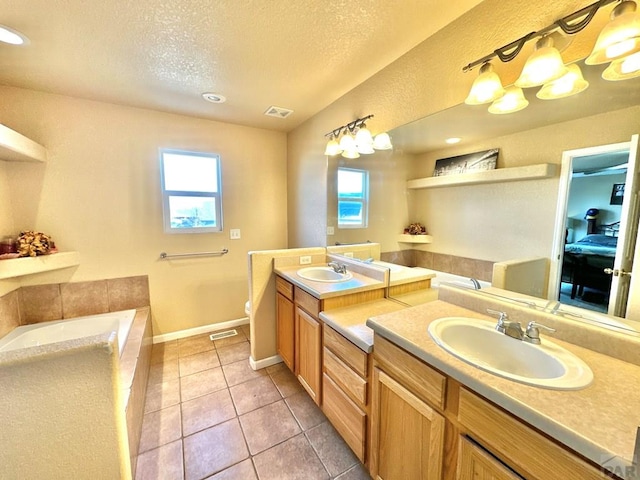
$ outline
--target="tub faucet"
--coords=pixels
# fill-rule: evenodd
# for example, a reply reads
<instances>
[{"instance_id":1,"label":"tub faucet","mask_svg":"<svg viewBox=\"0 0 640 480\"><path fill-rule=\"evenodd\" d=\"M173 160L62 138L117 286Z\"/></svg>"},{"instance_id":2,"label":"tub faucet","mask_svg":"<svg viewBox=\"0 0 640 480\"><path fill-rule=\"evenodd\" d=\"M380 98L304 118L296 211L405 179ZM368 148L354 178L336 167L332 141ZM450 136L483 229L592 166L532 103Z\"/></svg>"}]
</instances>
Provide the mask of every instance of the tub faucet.
<instances>
[{"instance_id":1,"label":"tub faucet","mask_svg":"<svg viewBox=\"0 0 640 480\"><path fill-rule=\"evenodd\" d=\"M480 290L481 288L481 286L478 280L474 278L472 278L468 279L471 281L475 290Z\"/></svg>"},{"instance_id":2,"label":"tub faucet","mask_svg":"<svg viewBox=\"0 0 640 480\"><path fill-rule=\"evenodd\" d=\"M328 266L332 268L336 273L345 274L347 273L347 268L345 264L340 264L337 262L330 262L329 261Z\"/></svg>"}]
</instances>

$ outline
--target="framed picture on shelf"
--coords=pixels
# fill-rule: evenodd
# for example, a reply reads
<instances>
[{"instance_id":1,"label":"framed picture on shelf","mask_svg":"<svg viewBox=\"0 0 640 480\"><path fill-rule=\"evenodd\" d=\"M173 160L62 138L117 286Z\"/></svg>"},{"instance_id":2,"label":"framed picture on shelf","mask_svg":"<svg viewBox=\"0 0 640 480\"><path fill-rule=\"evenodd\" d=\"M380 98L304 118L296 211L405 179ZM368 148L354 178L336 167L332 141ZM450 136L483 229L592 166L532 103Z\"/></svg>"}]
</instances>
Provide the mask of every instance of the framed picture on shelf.
<instances>
[{"instance_id":1,"label":"framed picture on shelf","mask_svg":"<svg viewBox=\"0 0 640 480\"><path fill-rule=\"evenodd\" d=\"M435 167L433 177L459 174L476 171L492 170L496 168L499 149L493 149L484 151L436 160Z\"/></svg>"},{"instance_id":2,"label":"framed picture on shelf","mask_svg":"<svg viewBox=\"0 0 640 480\"><path fill-rule=\"evenodd\" d=\"M625 185L624 183L617 183L613 184L610 202L610 205L622 205L623 202Z\"/></svg>"}]
</instances>

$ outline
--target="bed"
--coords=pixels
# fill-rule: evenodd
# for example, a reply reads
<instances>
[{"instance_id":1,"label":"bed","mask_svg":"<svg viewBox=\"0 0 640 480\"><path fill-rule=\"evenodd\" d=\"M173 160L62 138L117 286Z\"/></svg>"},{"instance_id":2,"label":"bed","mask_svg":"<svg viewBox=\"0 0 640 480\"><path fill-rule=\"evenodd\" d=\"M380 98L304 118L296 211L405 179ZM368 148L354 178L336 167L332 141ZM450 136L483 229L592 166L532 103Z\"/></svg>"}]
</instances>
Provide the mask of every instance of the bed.
<instances>
[{"instance_id":1,"label":"bed","mask_svg":"<svg viewBox=\"0 0 640 480\"><path fill-rule=\"evenodd\" d=\"M600 234L590 234L576 242L566 244L563 262L563 280L572 283L571 299L575 298L576 294L582 297L585 287L594 289L603 292L605 296L605 301L608 301L611 285L611 275L604 272L606 268L613 269L617 245L617 237Z\"/></svg>"}]
</instances>

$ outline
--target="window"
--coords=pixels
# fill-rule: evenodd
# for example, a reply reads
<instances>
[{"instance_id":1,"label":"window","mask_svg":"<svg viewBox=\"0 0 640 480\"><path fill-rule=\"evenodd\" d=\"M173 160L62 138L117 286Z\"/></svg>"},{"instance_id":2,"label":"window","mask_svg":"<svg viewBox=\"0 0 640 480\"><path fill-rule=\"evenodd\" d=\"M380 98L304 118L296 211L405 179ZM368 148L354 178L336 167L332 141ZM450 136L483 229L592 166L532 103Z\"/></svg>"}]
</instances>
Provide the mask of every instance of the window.
<instances>
[{"instance_id":1,"label":"window","mask_svg":"<svg viewBox=\"0 0 640 480\"><path fill-rule=\"evenodd\" d=\"M222 231L222 216L220 174L220 159L218 155L203 153L161 149L160 153L161 167L161 181L163 200L164 230L168 233L209 233Z\"/></svg>"},{"instance_id":2,"label":"window","mask_svg":"<svg viewBox=\"0 0 640 480\"><path fill-rule=\"evenodd\" d=\"M368 172L364 170L360 170L344 168L338 168L338 228L363 228L367 227L368 217Z\"/></svg>"}]
</instances>

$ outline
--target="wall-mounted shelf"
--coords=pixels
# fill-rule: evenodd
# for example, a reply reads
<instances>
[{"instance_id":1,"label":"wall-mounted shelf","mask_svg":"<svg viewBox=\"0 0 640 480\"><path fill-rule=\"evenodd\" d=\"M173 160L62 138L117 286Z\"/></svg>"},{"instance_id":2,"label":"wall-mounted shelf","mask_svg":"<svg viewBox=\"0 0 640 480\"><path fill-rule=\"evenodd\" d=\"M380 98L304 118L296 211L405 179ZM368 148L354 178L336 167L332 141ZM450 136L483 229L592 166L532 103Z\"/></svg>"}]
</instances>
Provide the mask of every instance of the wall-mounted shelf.
<instances>
[{"instance_id":1,"label":"wall-mounted shelf","mask_svg":"<svg viewBox=\"0 0 640 480\"><path fill-rule=\"evenodd\" d=\"M407 189L419 189L436 188L452 186L520 181L549 178L555 176L558 166L555 164L538 164L529 166L505 168L454 175L431 177L409 180L407 183Z\"/></svg>"},{"instance_id":2,"label":"wall-mounted shelf","mask_svg":"<svg viewBox=\"0 0 640 480\"><path fill-rule=\"evenodd\" d=\"M6 279L66 268L79 265L79 252L60 252L54 254L31 257L24 257L0 260L0 279Z\"/></svg>"},{"instance_id":3,"label":"wall-mounted shelf","mask_svg":"<svg viewBox=\"0 0 640 480\"><path fill-rule=\"evenodd\" d=\"M418 235L402 234L397 236L397 241L401 243L413 243L424 244L432 242L432 235Z\"/></svg>"},{"instance_id":4,"label":"wall-mounted shelf","mask_svg":"<svg viewBox=\"0 0 640 480\"><path fill-rule=\"evenodd\" d=\"M19 162L41 162L43 163L47 161L47 151L43 146L18 133L4 125L0 124L0 160Z\"/></svg>"}]
</instances>

